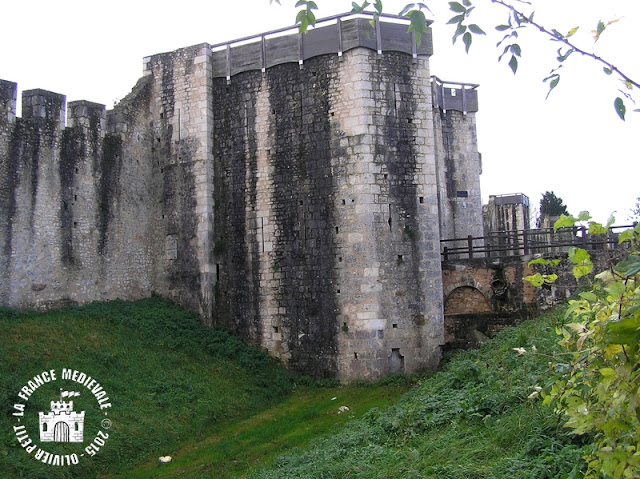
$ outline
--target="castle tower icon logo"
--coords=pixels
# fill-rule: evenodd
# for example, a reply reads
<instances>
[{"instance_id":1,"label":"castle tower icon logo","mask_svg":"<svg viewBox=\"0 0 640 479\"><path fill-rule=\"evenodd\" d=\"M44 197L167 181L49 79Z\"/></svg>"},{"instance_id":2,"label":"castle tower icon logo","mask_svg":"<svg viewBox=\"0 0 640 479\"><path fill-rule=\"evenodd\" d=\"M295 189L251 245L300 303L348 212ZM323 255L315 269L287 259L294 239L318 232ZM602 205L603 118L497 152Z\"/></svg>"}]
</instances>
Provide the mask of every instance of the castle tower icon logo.
<instances>
[{"instance_id":1,"label":"castle tower icon logo","mask_svg":"<svg viewBox=\"0 0 640 479\"><path fill-rule=\"evenodd\" d=\"M60 401L51 401L51 410L49 413L39 412L40 442L83 442L85 411L77 412L73 412L73 401L65 402L63 398L80 396L80 392L60 390Z\"/></svg>"},{"instance_id":2,"label":"castle tower icon logo","mask_svg":"<svg viewBox=\"0 0 640 479\"><path fill-rule=\"evenodd\" d=\"M96 379L81 371L63 367L61 370L50 369L34 376L16 393L12 416L16 419L13 428L16 440L26 453L36 460L51 466L73 466L84 460L89 460L107 446L107 442L111 434L112 421L109 415L112 409L111 401L105 389ZM48 402L50 406L50 411L42 411Z\"/></svg>"}]
</instances>

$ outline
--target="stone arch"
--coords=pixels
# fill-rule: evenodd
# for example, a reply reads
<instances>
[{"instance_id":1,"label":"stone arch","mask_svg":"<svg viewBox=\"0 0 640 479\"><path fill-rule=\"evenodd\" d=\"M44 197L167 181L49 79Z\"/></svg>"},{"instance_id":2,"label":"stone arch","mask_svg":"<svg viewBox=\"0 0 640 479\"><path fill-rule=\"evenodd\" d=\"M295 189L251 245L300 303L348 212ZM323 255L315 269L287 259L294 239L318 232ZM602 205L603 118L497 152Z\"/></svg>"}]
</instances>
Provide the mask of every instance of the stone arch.
<instances>
[{"instance_id":1,"label":"stone arch","mask_svg":"<svg viewBox=\"0 0 640 479\"><path fill-rule=\"evenodd\" d=\"M463 314L486 313L492 312L492 308L487 295L478 288L468 285L463 285L454 288L446 296L444 307L444 311L445 315L456 314Z\"/></svg>"}]
</instances>

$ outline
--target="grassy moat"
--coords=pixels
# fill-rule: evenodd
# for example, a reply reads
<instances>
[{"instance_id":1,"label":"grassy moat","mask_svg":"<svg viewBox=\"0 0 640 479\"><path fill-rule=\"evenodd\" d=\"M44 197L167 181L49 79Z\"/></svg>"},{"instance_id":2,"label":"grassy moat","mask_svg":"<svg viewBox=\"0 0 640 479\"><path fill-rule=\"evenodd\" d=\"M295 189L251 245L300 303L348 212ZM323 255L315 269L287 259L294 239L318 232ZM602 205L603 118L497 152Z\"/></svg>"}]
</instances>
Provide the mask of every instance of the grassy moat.
<instances>
[{"instance_id":1,"label":"grassy moat","mask_svg":"<svg viewBox=\"0 0 640 479\"><path fill-rule=\"evenodd\" d=\"M45 313L23 312L1 309L0 364L0 438L1 477L56 478L70 477L309 478L573 478L589 438L572 437L562 429L552 409L529 397L536 386L544 387L552 380L548 365L551 355L558 351L555 327L564 321L561 309L505 331L479 350L453 353L445 358L441 371L422 379L393 376L373 384L340 385L313 381L290 372L263 353L249 347L222 330L203 327L195 316L156 296L142 301L99 303ZM41 443L38 439L38 412L49 411L51 401L74 401L74 411L86 410L83 443ZM46 463L33 444L63 458L75 451L78 464L56 466ZM35 385L33 378L53 369L57 380ZM79 372L74 379L62 379L62 370ZM517 356L514 347L526 348L528 354ZM78 397L61 398L68 391L80 393ZM161 463L159 459L171 455L171 462Z\"/></svg>"}]
</instances>

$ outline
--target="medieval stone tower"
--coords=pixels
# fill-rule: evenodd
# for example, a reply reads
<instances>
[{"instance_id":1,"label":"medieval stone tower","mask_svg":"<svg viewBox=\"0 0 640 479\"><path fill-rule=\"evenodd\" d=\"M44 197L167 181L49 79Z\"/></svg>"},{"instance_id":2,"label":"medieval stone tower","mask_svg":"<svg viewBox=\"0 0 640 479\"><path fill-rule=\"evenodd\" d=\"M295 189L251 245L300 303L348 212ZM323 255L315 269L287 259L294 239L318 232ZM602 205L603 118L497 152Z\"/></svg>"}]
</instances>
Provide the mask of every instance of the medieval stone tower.
<instances>
[{"instance_id":1,"label":"medieval stone tower","mask_svg":"<svg viewBox=\"0 0 640 479\"><path fill-rule=\"evenodd\" d=\"M65 96L41 90L24 91L22 118L16 118L16 83L0 81L0 301L4 306L37 308L115 298L134 299L157 292L200 314L206 323L219 323L283 360L290 368L319 377L374 379L390 372L411 371L438 364L443 336L443 305L439 239L448 235L481 235L480 163L475 134L476 86L443 82L430 76L431 35L424 36L419 49L404 25L381 18L372 25L368 18L348 16L318 22L317 28L304 35L284 32L216 46L203 44L144 59L144 77L112 111L87 101L69 102L65 127Z\"/></svg>"}]
</instances>

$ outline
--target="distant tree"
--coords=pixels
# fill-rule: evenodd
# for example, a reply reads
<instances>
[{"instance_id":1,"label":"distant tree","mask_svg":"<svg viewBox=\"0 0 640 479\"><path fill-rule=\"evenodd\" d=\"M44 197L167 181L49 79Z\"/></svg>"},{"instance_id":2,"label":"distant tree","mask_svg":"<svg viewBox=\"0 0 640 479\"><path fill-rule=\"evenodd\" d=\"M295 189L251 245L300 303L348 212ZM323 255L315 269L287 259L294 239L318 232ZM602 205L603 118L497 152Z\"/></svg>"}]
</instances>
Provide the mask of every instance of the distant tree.
<instances>
[{"instance_id":1,"label":"distant tree","mask_svg":"<svg viewBox=\"0 0 640 479\"><path fill-rule=\"evenodd\" d=\"M567 208L563 203L563 199L555 195L553 191L546 191L542 196L540 203L540 216L559 216L563 214L568 216L569 214Z\"/></svg>"},{"instance_id":2,"label":"distant tree","mask_svg":"<svg viewBox=\"0 0 640 479\"><path fill-rule=\"evenodd\" d=\"M630 215L630 220L632 221L636 221L636 222L640 221L640 198L639 196L636 200L635 206L631 208Z\"/></svg>"}]
</instances>

